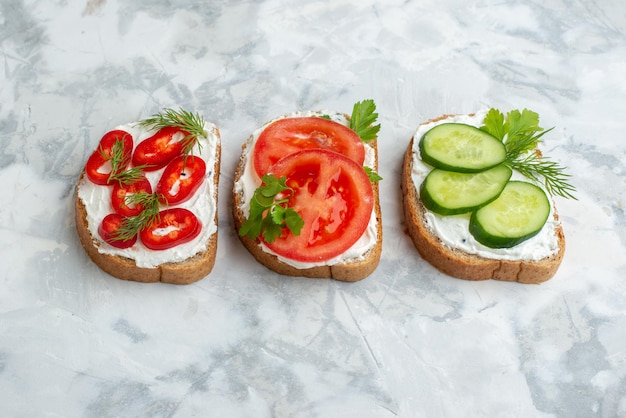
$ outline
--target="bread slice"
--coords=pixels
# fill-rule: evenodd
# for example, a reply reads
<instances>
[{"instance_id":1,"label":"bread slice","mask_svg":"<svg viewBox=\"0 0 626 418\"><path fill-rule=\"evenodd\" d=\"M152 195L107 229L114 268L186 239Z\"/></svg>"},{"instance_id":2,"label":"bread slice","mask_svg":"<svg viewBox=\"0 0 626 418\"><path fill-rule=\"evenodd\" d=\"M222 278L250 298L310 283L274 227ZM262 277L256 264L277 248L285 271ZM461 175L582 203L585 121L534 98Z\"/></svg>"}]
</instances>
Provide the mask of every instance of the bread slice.
<instances>
[{"instance_id":1,"label":"bread slice","mask_svg":"<svg viewBox=\"0 0 626 418\"><path fill-rule=\"evenodd\" d=\"M407 232L421 256L427 261L442 272L453 277L469 280L483 280L490 279L535 284L543 282L553 277L559 267L565 251L565 239L560 223L555 227L554 232L558 245L558 250L552 255L535 261L526 259L508 260L493 258L488 258L449 246L429 226L426 217L427 210L420 200L418 190L411 177L414 161L413 142L421 139L413 137L410 141L404 156L401 183L401 188L403 196L403 207ZM558 215L554 209L554 219L558 222ZM435 121L448 117L445 115L429 122Z\"/></svg>"},{"instance_id":2,"label":"bread slice","mask_svg":"<svg viewBox=\"0 0 626 418\"><path fill-rule=\"evenodd\" d=\"M198 252L185 260L174 262L166 262L154 267L139 267L133 259L118 255L107 254L101 251L101 247L108 246L99 237L92 233L89 227L87 208L79 196L80 188L86 175L83 169L76 187L74 199L75 203L75 225L81 244L92 261L104 271L120 279L145 283L160 282L175 284L190 284L203 278L211 272L215 264L218 234L217 229L208 237L205 250ZM221 156L221 147L218 141L215 151L215 161L212 178L213 183L212 194L215 204L214 224L217 225L218 216L217 209L218 190ZM219 130L214 128L214 133L219 140Z\"/></svg>"},{"instance_id":3,"label":"bread slice","mask_svg":"<svg viewBox=\"0 0 626 418\"><path fill-rule=\"evenodd\" d=\"M262 247L259 239L252 239L246 236L239 236L242 243L257 261L271 270L283 275L313 278L330 278L341 281L352 282L362 280L368 276L375 270L379 263L382 251L382 217L379 196L379 188L378 183L373 183L374 205L373 209L376 220L376 244L360 257L339 264L318 266L306 268L298 268L280 260L277 256L265 251ZM237 233L246 219L246 215L242 209L244 202L243 192L233 186L233 215L235 228ZM252 147L251 141L247 140L242 146L242 153L235 172L234 185L238 183L244 172L248 155ZM373 170L378 171L378 153L376 140L367 142L374 150L375 160Z\"/></svg>"}]
</instances>

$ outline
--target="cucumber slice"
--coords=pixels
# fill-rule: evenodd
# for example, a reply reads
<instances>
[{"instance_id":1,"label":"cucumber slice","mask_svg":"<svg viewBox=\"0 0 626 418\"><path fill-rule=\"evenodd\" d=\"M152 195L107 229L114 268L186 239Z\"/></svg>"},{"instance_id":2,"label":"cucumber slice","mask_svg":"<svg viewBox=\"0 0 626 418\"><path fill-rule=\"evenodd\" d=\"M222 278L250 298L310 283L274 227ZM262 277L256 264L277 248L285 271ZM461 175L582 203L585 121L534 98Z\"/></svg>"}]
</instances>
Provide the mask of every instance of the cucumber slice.
<instances>
[{"instance_id":1,"label":"cucumber slice","mask_svg":"<svg viewBox=\"0 0 626 418\"><path fill-rule=\"evenodd\" d=\"M420 141L419 146L422 160L426 163L441 169L460 172L479 172L497 166L505 160L506 154L505 146L500 140L486 132L470 125L455 123L445 123L434 127L424 134Z\"/></svg>"},{"instance_id":2,"label":"cucumber slice","mask_svg":"<svg viewBox=\"0 0 626 418\"><path fill-rule=\"evenodd\" d=\"M510 248L536 235L542 228L546 222L550 213L550 203L546 194L539 186L523 181L510 181L497 199L473 213L470 219L469 231L477 241L490 248Z\"/></svg>"},{"instance_id":3,"label":"cucumber slice","mask_svg":"<svg viewBox=\"0 0 626 418\"><path fill-rule=\"evenodd\" d=\"M498 197L511 177L513 171L505 165L499 165L493 168L476 173L462 173L438 169L434 169L427 175L420 188L420 197L425 207L435 213L446 216L470 212L492 201Z\"/></svg>"}]
</instances>

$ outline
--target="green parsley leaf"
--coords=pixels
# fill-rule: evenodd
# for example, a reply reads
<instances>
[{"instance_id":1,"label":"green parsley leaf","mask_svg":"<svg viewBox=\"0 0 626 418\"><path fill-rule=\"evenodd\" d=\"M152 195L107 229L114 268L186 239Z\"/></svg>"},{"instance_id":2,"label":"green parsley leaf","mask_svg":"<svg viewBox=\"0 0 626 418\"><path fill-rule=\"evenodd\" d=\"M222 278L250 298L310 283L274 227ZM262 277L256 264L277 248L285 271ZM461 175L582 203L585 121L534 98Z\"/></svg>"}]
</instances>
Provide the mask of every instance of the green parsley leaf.
<instances>
[{"instance_id":1,"label":"green parsley leaf","mask_svg":"<svg viewBox=\"0 0 626 418\"><path fill-rule=\"evenodd\" d=\"M283 223L284 221L284 217L286 209L282 206L278 205L276 205L269 213L274 224L279 225Z\"/></svg>"},{"instance_id":2,"label":"green parsley leaf","mask_svg":"<svg viewBox=\"0 0 626 418\"><path fill-rule=\"evenodd\" d=\"M363 168L367 175L370 181L370 182L374 183L378 182L382 180L382 177L370 167L364 166Z\"/></svg>"},{"instance_id":3,"label":"green parsley leaf","mask_svg":"<svg viewBox=\"0 0 626 418\"><path fill-rule=\"evenodd\" d=\"M300 215L292 208L287 208L284 212L284 221L286 225L293 234L297 236L300 234L301 230L304 225L304 221Z\"/></svg>"},{"instance_id":4,"label":"green parsley leaf","mask_svg":"<svg viewBox=\"0 0 626 418\"><path fill-rule=\"evenodd\" d=\"M286 185L286 177L277 178L271 174L267 174L262 177L262 185L256 189L250 203L250 212L248 218L243 223L239 231L239 236L247 236L252 239L258 238L261 234L266 242L270 243L281 236L284 228L288 228L293 235L299 235L304 222L300 215L294 210L287 206L289 199L293 193L293 189Z\"/></svg>"},{"instance_id":5,"label":"green parsley leaf","mask_svg":"<svg viewBox=\"0 0 626 418\"><path fill-rule=\"evenodd\" d=\"M262 177L262 186L259 187L259 192L265 197L272 198L281 192L290 189L286 184L286 177L282 177L278 179L274 176L270 174L267 174Z\"/></svg>"},{"instance_id":6,"label":"green parsley leaf","mask_svg":"<svg viewBox=\"0 0 626 418\"><path fill-rule=\"evenodd\" d=\"M484 120L483 125L480 129L489 133L498 139L503 140L506 134L504 115L498 110L493 108L488 111L488 112Z\"/></svg>"},{"instance_id":7,"label":"green parsley leaf","mask_svg":"<svg viewBox=\"0 0 626 418\"><path fill-rule=\"evenodd\" d=\"M262 231L263 237L266 242L270 243L276 240L282 233L282 227L273 222L273 218L269 217L263 218L262 223Z\"/></svg>"},{"instance_id":8,"label":"green parsley leaf","mask_svg":"<svg viewBox=\"0 0 626 418\"><path fill-rule=\"evenodd\" d=\"M352 114L350 120L350 128L357 133L362 140L366 142L371 140L375 140L380 129L380 124L374 125L378 117L378 113L375 112L376 106L372 99L368 99L354 104Z\"/></svg>"}]
</instances>

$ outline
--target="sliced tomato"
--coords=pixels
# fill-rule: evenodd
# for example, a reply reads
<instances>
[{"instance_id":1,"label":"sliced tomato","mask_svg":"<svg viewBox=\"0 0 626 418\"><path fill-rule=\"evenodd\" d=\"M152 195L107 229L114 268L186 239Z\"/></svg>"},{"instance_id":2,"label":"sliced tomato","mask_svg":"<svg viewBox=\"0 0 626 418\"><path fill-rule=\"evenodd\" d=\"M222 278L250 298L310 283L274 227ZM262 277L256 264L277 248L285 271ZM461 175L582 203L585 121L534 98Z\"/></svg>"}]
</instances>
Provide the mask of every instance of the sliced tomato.
<instances>
[{"instance_id":1,"label":"sliced tomato","mask_svg":"<svg viewBox=\"0 0 626 418\"><path fill-rule=\"evenodd\" d=\"M171 208L160 212L158 221L140 231L140 237L144 245L148 248L154 250L164 250L187 242L198 236L202 228L202 225L194 213L184 208Z\"/></svg>"},{"instance_id":2,"label":"sliced tomato","mask_svg":"<svg viewBox=\"0 0 626 418\"><path fill-rule=\"evenodd\" d=\"M345 252L360 238L366 229L372 213L374 201L372 185L362 166L340 154L326 150L315 149L296 152L278 161L269 171L279 178L285 176L287 185L295 191L287 204L303 217L304 224L298 236L293 235L286 227L281 236L271 243L265 243L269 248L280 255L293 260L308 262L326 261Z\"/></svg>"},{"instance_id":3,"label":"sliced tomato","mask_svg":"<svg viewBox=\"0 0 626 418\"><path fill-rule=\"evenodd\" d=\"M131 184L123 184L116 181L113 185L111 200L112 206L115 211L121 215L129 217L138 215L143 211L144 206L140 204L136 205L128 205L126 199L130 195L142 192L148 193L152 193L152 188L148 179L143 175Z\"/></svg>"},{"instance_id":4,"label":"sliced tomato","mask_svg":"<svg viewBox=\"0 0 626 418\"><path fill-rule=\"evenodd\" d=\"M107 185L112 170L112 166L111 162L113 147L116 141L122 141L123 147L121 162L118 167L117 172L125 170L130 162L133 146L133 138L128 132L121 130L114 130L106 133L101 139L97 148L90 156L86 164L85 171L88 178L94 183L100 185Z\"/></svg>"},{"instance_id":5,"label":"sliced tomato","mask_svg":"<svg viewBox=\"0 0 626 418\"><path fill-rule=\"evenodd\" d=\"M114 247L122 249L131 247L136 243L137 239L136 235L132 238L128 240L124 240L116 239L117 233L125 219L123 216L117 213L112 213L105 216L99 226L98 233L103 240Z\"/></svg>"},{"instance_id":6,"label":"sliced tomato","mask_svg":"<svg viewBox=\"0 0 626 418\"><path fill-rule=\"evenodd\" d=\"M182 153L183 145L183 140L189 133L176 127L166 127L159 130L153 135L138 144L132 156L132 162L134 166L146 165L145 171L154 171L164 167L174 158Z\"/></svg>"},{"instance_id":7,"label":"sliced tomato","mask_svg":"<svg viewBox=\"0 0 626 418\"><path fill-rule=\"evenodd\" d=\"M271 124L261 132L255 144L254 151L254 165L256 173L261 177L268 172L270 167L280 159L291 153L306 149L325 149L342 154L356 162L360 167L364 164L365 150L362 140L353 130L337 122L318 117L295 117L280 119Z\"/></svg>"},{"instance_id":8,"label":"sliced tomato","mask_svg":"<svg viewBox=\"0 0 626 418\"><path fill-rule=\"evenodd\" d=\"M163 172L157 184L156 189L157 194L162 195L166 203L170 205L174 205L185 201L191 197L200 186L205 178L206 170L206 164L202 158L195 156L186 156L180 155L172 160L167 166Z\"/></svg>"}]
</instances>

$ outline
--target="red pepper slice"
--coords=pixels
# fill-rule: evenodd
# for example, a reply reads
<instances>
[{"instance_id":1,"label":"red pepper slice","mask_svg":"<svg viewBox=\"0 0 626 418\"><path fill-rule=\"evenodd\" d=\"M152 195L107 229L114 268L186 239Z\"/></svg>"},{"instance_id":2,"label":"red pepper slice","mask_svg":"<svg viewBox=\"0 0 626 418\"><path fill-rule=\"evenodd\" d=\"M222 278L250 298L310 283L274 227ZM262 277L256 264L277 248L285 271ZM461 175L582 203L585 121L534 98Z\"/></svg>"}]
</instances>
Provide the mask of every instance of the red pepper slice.
<instances>
[{"instance_id":1,"label":"red pepper slice","mask_svg":"<svg viewBox=\"0 0 626 418\"><path fill-rule=\"evenodd\" d=\"M187 200L195 193L202 183L205 177L206 171L206 164L202 158L195 156L186 156L180 155L172 160L165 169L156 187L156 193L163 196L164 202L170 205L178 204Z\"/></svg>"},{"instance_id":2,"label":"red pepper slice","mask_svg":"<svg viewBox=\"0 0 626 418\"><path fill-rule=\"evenodd\" d=\"M172 208L161 211L159 215L159 220L148 227L140 231L140 237L144 245L148 248L154 250L164 250L190 241L200 234L202 225L194 213L184 208Z\"/></svg>"},{"instance_id":3,"label":"red pepper slice","mask_svg":"<svg viewBox=\"0 0 626 418\"><path fill-rule=\"evenodd\" d=\"M117 248L123 249L131 247L137 242L137 234L128 240L124 240L116 239L117 233L125 218L117 213L112 213L105 216L99 226L98 231L99 234L102 239L109 244Z\"/></svg>"},{"instance_id":4,"label":"red pepper slice","mask_svg":"<svg viewBox=\"0 0 626 418\"><path fill-rule=\"evenodd\" d=\"M133 138L129 133L122 130L114 130L108 132L102 137L96 150L91 155L86 163L85 170L87 177L94 183L100 185L107 185L110 177L112 173L112 167L111 163L113 147L116 141L120 140L123 144L123 149L121 162L117 169L117 173L125 170L130 162L133 145Z\"/></svg>"},{"instance_id":5,"label":"red pepper slice","mask_svg":"<svg viewBox=\"0 0 626 418\"><path fill-rule=\"evenodd\" d=\"M189 133L176 127L165 127L156 132L154 135L146 139L138 144L132 156L132 162L134 166L146 165L145 171L154 171L164 167L174 158L182 153L183 145L183 140Z\"/></svg>"},{"instance_id":6,"label":"red pepper slice","mask_svg":"<svg viewBox=\"0 0 626 418\"><path fill-rule=\"evenodd\" d=\"M152 188L148 179L143 175L131 184L123 184L116 182L114 183L111 198L112 208L119 214L127 217L139 215L144 209L144 206L140 204L129 206L126 201L126 198L131 195L143 192L148 193L152 193Z\"/></svg>"}]
</instances>

